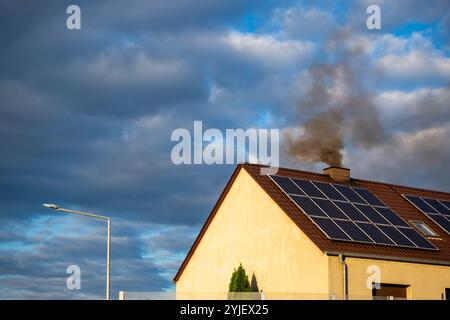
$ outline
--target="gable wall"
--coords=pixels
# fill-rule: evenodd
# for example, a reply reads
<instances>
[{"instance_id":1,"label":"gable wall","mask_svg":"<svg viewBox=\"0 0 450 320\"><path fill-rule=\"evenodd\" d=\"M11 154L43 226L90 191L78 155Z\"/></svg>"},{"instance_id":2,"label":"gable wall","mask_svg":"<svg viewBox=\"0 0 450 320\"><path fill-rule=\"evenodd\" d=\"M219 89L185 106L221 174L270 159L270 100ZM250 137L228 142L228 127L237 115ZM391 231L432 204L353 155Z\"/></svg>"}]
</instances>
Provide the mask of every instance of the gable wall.
<instances>
[{"instance_id":1,"label":"gable wall","mask_svg":"<svg viewBox=\"0 0 450 320\"><path fill-rule=\"evenodd\" d=\"M254 272L259 289L267 293L318 293L326 297L329 291L328 257L318 249L263 190L246 171L242 168L233 184L176 284L177 294L183 292L227 292L229 282L233 269L242 263L250 277ZM272 297L288 298L289 297L277 294Z\"/></svg>"}]
</instances>

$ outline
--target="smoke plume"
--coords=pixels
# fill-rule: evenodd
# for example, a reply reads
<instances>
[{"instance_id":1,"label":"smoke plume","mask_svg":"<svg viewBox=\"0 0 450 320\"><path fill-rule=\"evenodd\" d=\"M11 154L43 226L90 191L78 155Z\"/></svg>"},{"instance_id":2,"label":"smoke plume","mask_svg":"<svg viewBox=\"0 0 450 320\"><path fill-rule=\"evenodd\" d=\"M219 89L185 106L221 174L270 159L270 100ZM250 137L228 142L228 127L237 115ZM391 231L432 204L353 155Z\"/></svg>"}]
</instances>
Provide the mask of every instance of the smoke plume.
<instances>
[{"instance_id":1,"label":"smoke plume","mask_svg":"<svg viewBox=\"0 0 450 320\"><path fill-rule=\"evenodd\" d=\"M334 61L314 64L307 70L311 80L305 91L304 98L298 104L298 115L306 119L299 126L298 130L288 130L285 134L286 147L288 154L300 161L312 163L317 162L323 162L332 165L342 165L342 152L345 146L350 145L366 148L370 148L381 143L386 137L380 122L373 100L373 96L364 84L367 73L363 46L351 42L350 32L339 32L326 43L323 52ZM302 132L294 135L293 131Z\"/></svg>"}]
</instances>

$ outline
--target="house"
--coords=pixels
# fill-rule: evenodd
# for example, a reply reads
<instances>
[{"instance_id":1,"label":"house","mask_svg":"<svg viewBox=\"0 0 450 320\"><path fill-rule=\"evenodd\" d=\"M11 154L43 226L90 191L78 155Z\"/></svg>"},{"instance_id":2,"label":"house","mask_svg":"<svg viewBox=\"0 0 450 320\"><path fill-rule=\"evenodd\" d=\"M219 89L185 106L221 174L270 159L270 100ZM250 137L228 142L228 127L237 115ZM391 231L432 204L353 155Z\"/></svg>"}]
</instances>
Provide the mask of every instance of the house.
<instances>
[{"instance_id":1,"label":"house","mask_svg":"<svg viewBox=\"0 0 450 320\"><path fill-rule=\"evenodd\" d=\"M434 191L352 178L348 169L333 166L325 169L323 174L280 168L275 176L261 175L261 165L241 164L235 170L174 278L178 297L225 298L232 271L241 263L256 282L259 290L264 292L266 299L371 299L375 297L418 299L450 299L450 193Z\"/></svg>"}]
</instances>

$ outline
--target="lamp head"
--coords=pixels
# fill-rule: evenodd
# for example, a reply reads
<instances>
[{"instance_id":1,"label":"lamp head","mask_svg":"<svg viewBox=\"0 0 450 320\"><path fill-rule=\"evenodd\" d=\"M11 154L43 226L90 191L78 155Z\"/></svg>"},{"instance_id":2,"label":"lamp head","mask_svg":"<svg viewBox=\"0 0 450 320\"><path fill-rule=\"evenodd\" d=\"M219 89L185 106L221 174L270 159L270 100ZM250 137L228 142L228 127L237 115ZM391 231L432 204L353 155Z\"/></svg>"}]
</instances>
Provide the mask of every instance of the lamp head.
<instances>
[{"instance_id":1,"label":"lamp head","mask_svg":"<svg viewBox=\"0 0 450 320\"><path fill-rule=\"evenodd\" d=\"M43 206L48 208L56 210L60 209L60 208L58 205L54 204L50 204L44 203Z\"/></svg>"}]
</instances>

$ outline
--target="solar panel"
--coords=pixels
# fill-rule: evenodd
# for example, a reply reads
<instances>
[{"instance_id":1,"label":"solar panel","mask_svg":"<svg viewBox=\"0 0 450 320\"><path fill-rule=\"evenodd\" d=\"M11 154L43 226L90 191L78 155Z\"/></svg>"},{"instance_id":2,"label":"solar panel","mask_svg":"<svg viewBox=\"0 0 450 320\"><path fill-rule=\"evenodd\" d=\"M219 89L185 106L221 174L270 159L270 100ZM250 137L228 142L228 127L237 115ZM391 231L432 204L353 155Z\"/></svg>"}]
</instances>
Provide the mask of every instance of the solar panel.
<instances>
[{"instance_id":1,"label":"solar panel","mask_svg":"<svg viewBox=\"0 0 450 320\"><path fill-rule=\"evenodd\" d=\"M370 237L353 222L352 221L340 220L335 220L336 224L352 238L352 240L357 241L372 243L374 242Z\"/></svg>"},{"instance_id":2,"label":"solar panel","mask_svg":"<svg viewBox=\"0 0 450 320\"><path fill-rule=\"evenodd\" d=\"M342 194L343 194L348 201L356 203L366 204L366 201L354 191L349 187L341 185L334 185L335 188Z\"/></svg>"},{"instance_id":3,"label":"solar panel","mask_svg":"<svg viewBox=\"0 0 450 320\"><path fill-rule=\"evenodd\" d=\"M437 250L435 246L422 236L368 190L364 188L318 182L280 176L269 176L301 210L305 215L309 217L324 234L331 240L336 240L405 247ZM439 201L440 206L436 205L442 212L447 209L446 204ZM439 214L435 209L434 215L446 219L444 215ZM422 200L424 206L433 207ZM450 231L450 220L448 225Z\"/></svg>"},{"instance_id":4,"label":"solar panel","mask_svg":"<svg viewBox=\"0 0 450 320\"><path fill-rule=\"evenodd\" d=\"M399 226L398 230L400 231L418 246L418 247L422 247L431 249L435 248L427 241L424 241L424 238L417 233L414 229L410 228L400 228Z\"/></svg>"},{"instance_id":5,"label":"solar panel","mask_svg":"<svg viewBox=\"0 0 450 320\"><path fill-rule=\"evenodd\" d=\"M378 244L395 245L395 243L380 230L376 225L368 223L364 223L356 222L357 225L368 235Z\"/></svg>"},{"instance_id":6,"label":"solar panel","mask_svg":"<svg viewBox=\"0 0 450 320\"><path fill-rule=\"evenodd\" d=\"M367 189L357 188L353 187L352 189L356 192L357 192L359 196L363 198L368 204L376 206L380 206L384 207L385 206L383 202L382 202L374 195L369 191Z\"/></svg>"},{"instance_id":7,"label":"solar panel","mask_svg":"<svg viewBox=\"0 0 450 320\"><path fill-rule=\"evenodd\" d=\"M387 220L393 225L398 226L402 226L409 227L409 225L402 219L390 209L385 207L375 207L375 211L376 210Z\"/></svg>"},{"instance_id":8,"label":"solar panel","mask_svg":"<svg viewBox=\"0 0 450 320\"><path fill-rule=\"evenodd\" d=\"M447 232L450 233L450 223L449 219L444 216L436 214L430 214L429 217L440 226Z\"/></svg>"},{"instance_id":9,"label":"solar panel","mask_svg":"<svg viewBox=\"0 0 450 320\"><path fill-rule=\"evenodd\" d=\"M406 196L408 200L412 203L419 209L423 212L426 213L437 213L437 211L429 205L422 199L420 197L412 196Z\"/></svg>"},{"instance_id":10,"label":"solar panel","mask_svg":"<svg viewBox=\"0 0 450 320\"><path fill-rule=\"evenodd\" d=\"M356 204L355 205L371 222L379 224L385 224L389 225L390 223L377 211L372 207L368 205L364 205Z\"/></svg>"},{"instance_id":11,"label":"solar panel","mask_svg":"<svg viewBox=\"0 0 450 320\"><path fill-rule=\"evenodd\" d=\"M331 218L344 219L348 220L349 219L331 200L321 199L314 199L313 201Z\"/></svg>"},{"instance_id":12,"label":"solar panel","mask_svg":"<svg viewBox=\"0 0 450 320\"><path fill-rule=\"evenodd\" d=\"M446 200L433 199L415 196L407 195L403 195L404 197L421 211L448 233L450 234L450 210L448 210L447 206L450 202Z\"/></svg>"},{"instance_id":13,"label":"solar panel","mask_svg":"<svg viewBox=\"0 0 450 320\"><path fill-rule=\"evenodd\" d=\"M381 225L377 226L392 240L396 243L403 246L414 247L415 247L415 244L393 226Z\"/></svg>"},{"instance_id":14,"label":"solar panel","mask_svg":"<svg viewBox=\"0 0 450 320\"><path fill-rule=\"evenodd\" d=\"M313 184L325 194L329 199L336 200L346 201L346 198L340 193L330 184L323 183L317 182L313 182Z\"/></svg>"},{"instance_id":15,"label":"solar panel","mask_svg":"<svg viewBox=\"0 0 450 320\"><path fill-rule=\"evenodd\" d=\"M431 206L439 213L443 215L449 215L450 211L450 209L448 209L441 203L438 200L425 198L423 200L425 201Z\"/></svg>"},{"instance_id":16,"label":"solar panel","mask_svg":"<svg viewBox=\"0 0 450 320\"><path fill-rule=\"evenodd\" d=\"M442 200L441 199L441 203L445 205L449 210L450 208L450 201Z\"/></svg>"},{"instance_id":17,"label":"solar panel","mask_svg":"<svg viewBox=\"0 0 450 320\"><path fill-rule=\"evenodd\" d=\"M331 239L342 240L351 240L349 236L332 220L327 218L313 217L312 218L312 219L324 233L326 233Z\"/></svg>"},{"instance_id":18,"label":"solar panel","mask_svg":"<svg viewBox=\"0 0 450 320\"><path fill-rule=\"evenodd\" d=\"M277 176L272 176L272 179L276 182L279 187L289 194L304 195L306 195L300 189L291 179L287 177Z\"/></svg>"},{"instance_id":19,"label":"solar panel","mask_svg":"<svg viewBox=\"0 0 450 320\"><path fill-rule=\"evenodd\" d=\"M334 203L352 220L355 221L365 222L369 222L368 218L357 209L353 204L346 202L335 201Z\"/></svg>"},{"instance_id":20,"label":"solar panel","mask_svg":"<svg viewBox=\"0 0 450 320\"><path fill-rule=\"evenodd\" d=\"M293 179L293 180L303 191L305 193L309 196L313 197L326 198L324 194L318 189L309 181L297 179Z\"/></svg>"},{"instance_id":21,"label":"solar panel","mask_svg":"<svg viewBox=\"0 0 450 320\"><path fill-rule=\"evenodd\" d=\"M292 198L300 207L307 215L316 216L320 216L327 217L327 216L314 202L314 201L307 197L301 196L292 196Z\"/></svg>"}]
</instances>

